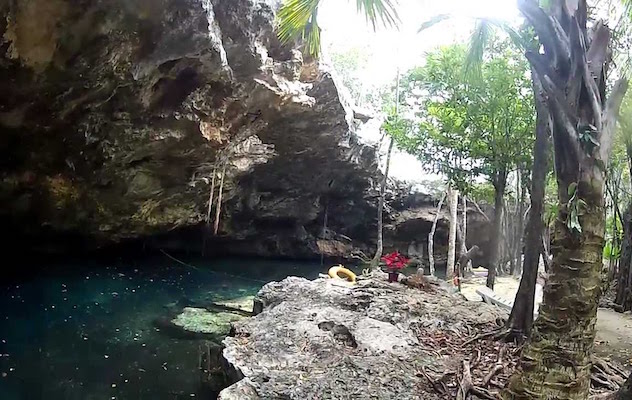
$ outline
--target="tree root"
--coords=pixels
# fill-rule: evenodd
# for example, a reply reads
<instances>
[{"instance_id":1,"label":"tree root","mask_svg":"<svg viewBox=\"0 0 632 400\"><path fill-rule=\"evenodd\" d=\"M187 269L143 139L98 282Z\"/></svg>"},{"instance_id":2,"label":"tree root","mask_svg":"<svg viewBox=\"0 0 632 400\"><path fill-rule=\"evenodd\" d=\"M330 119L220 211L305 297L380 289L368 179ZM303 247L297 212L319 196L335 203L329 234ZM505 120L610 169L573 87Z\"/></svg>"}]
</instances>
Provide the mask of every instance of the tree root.
<instances>
[{"instance_id":1,"label":"tree root","mask_svg":"<svg viewBox=\"0 0 632 400\"><path fill-rule=\"evenodd\" d=\"M491 337L494 341L506 337L510 333L510 329L502 328L498 329L492 331L480 334L468 340L461 345L462 348L470 344L479 340Z\"/></svg>"},{"instance_id":2,"label":"tree root","mask_svg":"<svg viewBox=\"0 0 632 400\"><path fill-rule=\"evenodd\" d=\"M422 367L418 376L421 374L423 376L429 381L435 391L440 394L448 396L450 394L446 385L443 381L444 378L448 376L453 373L444 373L440 378L436 379L431 378L426 371L424 367Z\"/></svg>"},{"instance_id":3,"label":"tree root","mask_svg":"<svg viewBox=\"0 0 632 400\"><path fill-rule=\"evenodd\" d=\"M477 386L473 386L471 390L471 393L477 396L477 397L492 400L501 400L501 397L497 394L493 392L491 392L486 389L482 387Z\"/></svg>"},{"instance_id":4,"label":"tree root","mask_svg":"<svg viewBox=\"0 0 632 400\"><path fill-rule=\"evenodd\" d=\"M483 381L483 386L486 387L494 376L500 372L505 368L502 364L497 364L485 377Z\"/></svg>"},{"instance_id":5,"label":"tree root","mask_svg":"<svg viewBox=\"0 0 632 400\"><path fill-rule=\"evenodd\" d=\"M627 375L620 369L613 365L609 365L606 361L596 357L592 357L591 378L591 385L597 388L604 388L608 390L615 391L619 389L625 382Z\"/></svg>"},{"instance_id":6,"label":"tree root","mask_svg":"<svg viewBox=\"0 0 632 400\"><path fill-rule=\"evenodd\" d=\"M469 361L463 359L462 363L461 378L459 381L459 386L456 398L458 400L465 400L469 398L469 394L473 387Z\"/></svg>"},{"instance_id":7,"label":"tree root","mask_svg":"<svg viewBox=\"0 0 632 400\"><path fill-rule=\"evenodd\" d=\"M517 365L522 346L514 341L506 342L510 329L501 328L492 330L472 336L470 328L463 336L457 334L460 340L450 341L442 337L425 336L429 346L439 356L443 355L445 348L449 349L452 355L465 353L465 357L456 364L453 370L444 372L440 377L437 370L430 374L423 368L418 374L429 382L428 389L435 392L442 398L464 400L475 398L490 400L501 400L500 392L504 389L507 381ZM631 379L628 374L617 365L593 356L591 374L591 395L590 400L619 400L619 388L625 385L627 379Z\"/></svg>"}]
</instances>

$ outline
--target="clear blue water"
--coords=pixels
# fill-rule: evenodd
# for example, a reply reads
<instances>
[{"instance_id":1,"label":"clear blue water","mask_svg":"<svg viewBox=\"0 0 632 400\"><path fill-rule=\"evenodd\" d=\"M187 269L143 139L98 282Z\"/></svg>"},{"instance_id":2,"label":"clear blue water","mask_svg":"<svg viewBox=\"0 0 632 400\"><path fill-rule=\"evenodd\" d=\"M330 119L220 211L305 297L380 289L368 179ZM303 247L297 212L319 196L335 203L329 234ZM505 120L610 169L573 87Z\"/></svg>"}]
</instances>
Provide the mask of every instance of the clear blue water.
<instances>
[{"instance_id":1,"label":"clear blue water","mask_svg":"<svg viewBox=\"0 0 632 400\"><path fill-rule=\"evenodd\" d=\"M203 398L207 396L201 387L198 361L200 341L169 338L152 324L154 319L167 316L167 306L184 298L190 301L203 303L255 294L264 283L293 275L315 278L323 270L318 263L269 260L225 259L210 261L187 259L195 268L186 267L164 257L141 261L111 263L85 262L62 265L39 265L33 277L14 280L9 284L0 284L0 400L90 400L143 399L164 400Z\"/></svg>"}]
</instances>

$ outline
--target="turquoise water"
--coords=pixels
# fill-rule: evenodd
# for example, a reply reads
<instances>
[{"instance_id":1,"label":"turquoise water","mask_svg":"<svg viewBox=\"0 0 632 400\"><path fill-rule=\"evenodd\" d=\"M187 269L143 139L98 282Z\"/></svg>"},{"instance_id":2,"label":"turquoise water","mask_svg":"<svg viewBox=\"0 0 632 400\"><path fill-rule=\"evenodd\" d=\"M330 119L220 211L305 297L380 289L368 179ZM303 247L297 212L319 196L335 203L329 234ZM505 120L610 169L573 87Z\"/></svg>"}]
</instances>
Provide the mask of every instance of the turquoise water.
<instances>
[{"instance_id":1,"label":"turquoise water","mask_svg":"<svg viewBox=\"0 0 632 400\"><path fill-rule=\"evenodd\" d=\"M215 261L188 259L184 261L198 268L187 267L162 257L140 262L118 262L112 263L84 262L67 265L40 265L33 278L14 279L10 284L0 284L0 400L54 400L179 399L210 398L200 383L198 366L201 341L170 338L153 325L154 319L168 316L168 307L176 302L205 303L255 294L264 283L293 275L315 278L323 270L318 263L266 260L225 259Z\"/></svg>"}]
</instances>

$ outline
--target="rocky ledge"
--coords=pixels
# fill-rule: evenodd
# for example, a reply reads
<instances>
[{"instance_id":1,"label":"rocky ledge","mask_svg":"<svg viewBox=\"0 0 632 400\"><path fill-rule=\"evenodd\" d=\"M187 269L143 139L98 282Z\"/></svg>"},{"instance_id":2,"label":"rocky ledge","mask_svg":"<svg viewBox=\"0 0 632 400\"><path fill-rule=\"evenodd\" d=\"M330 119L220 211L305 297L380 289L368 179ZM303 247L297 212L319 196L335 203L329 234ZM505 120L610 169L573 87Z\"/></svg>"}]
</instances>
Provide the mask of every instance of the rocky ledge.
<instances>
[{"instance_id":1,"label":"rocky ledge","mask_svg":"<svg viewBox=\"0 0 632 400\"><path fill-rule=\"evenodd\" d=\"M224 340L223 357L234 383L219 394L221 400L243 399L436 399L442 398L428 385L420 370L441 372L454 369L455 359L435 344L438 337L464 337L489 327L505 316L497 309L482 303L473 303L434 284L427 285L425 290L413 289L398 283L388 284L382 273L358 281L353 287L342 286L337 281L326 279L309 280L293 277L265 285L254 300L260 314L233 324L233 335Z\"/></svg>"}]
</instances>

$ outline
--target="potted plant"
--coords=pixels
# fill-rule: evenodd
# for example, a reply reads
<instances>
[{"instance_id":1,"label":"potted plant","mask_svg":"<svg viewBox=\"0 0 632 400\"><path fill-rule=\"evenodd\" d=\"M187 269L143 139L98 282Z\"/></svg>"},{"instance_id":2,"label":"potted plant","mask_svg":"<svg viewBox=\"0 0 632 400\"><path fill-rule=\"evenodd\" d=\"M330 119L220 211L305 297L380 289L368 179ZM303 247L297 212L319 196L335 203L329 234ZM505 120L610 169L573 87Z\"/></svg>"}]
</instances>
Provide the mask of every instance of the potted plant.
<instances>
[{"instance_id":1,"label":"potted plant","mask_svg":"<svg viewBox=\"0 0 632 400\"><path fill-rule=\"evenodd\" d=\"M388 273L388 282L398 282L399 272L407 265L410 260L402 255L396 251L381 257L382 261L386 264L386 269Z\"/></svg>"}]
</instances>

